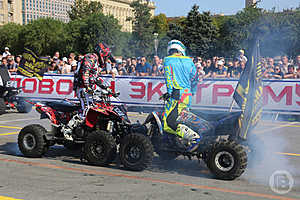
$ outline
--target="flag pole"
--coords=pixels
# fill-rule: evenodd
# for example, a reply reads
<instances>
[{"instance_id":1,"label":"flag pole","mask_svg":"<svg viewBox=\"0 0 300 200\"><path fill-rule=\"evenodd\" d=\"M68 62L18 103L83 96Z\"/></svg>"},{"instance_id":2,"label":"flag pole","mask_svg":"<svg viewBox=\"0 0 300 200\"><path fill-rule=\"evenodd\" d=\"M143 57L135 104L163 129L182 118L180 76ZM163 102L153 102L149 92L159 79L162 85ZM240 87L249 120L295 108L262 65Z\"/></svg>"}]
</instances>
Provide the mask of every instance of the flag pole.
<instances>
[{"instance_id":1,"label":"flag pole","mask_svg":"<svg viewBox=\"0 0 300 200\"><path fill-rule=\"evenodd\" d=\"M232 112L234 103L234 99L233 99L230 105L229 112Z\"/></svg>"}]
</instances>

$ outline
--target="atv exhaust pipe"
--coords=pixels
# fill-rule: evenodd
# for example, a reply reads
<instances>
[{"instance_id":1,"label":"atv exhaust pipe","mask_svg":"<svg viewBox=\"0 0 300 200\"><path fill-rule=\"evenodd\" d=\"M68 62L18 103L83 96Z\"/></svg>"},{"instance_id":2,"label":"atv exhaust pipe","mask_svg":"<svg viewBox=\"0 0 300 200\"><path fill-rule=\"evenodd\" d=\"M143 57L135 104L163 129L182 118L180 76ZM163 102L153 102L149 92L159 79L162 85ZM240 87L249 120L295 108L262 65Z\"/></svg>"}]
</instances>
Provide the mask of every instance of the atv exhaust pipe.
<instances>
[{"instance_id":1,"label":"atv exhaust pipe","mask_svg":"<svg viewBox=\"0 0 300 200\"><path fill-rule=\"evenodd\" d=\"M114 132L113 131L114 122L113 121L109 121L107 125L107 131L110 133Z\"/></svg>"}]
</instances>

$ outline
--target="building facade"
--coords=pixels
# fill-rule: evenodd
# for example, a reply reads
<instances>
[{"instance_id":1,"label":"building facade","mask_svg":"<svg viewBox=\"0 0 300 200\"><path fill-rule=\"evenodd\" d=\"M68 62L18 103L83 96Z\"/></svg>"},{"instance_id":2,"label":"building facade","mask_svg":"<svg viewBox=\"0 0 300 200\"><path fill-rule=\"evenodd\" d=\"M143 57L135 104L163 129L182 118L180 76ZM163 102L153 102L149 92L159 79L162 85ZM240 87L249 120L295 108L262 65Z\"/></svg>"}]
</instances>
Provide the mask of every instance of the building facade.
<instances>
[{"instance_id":1,"label":"building facade","mask_svg":"<svg viewBox=\"0 0 300 200\"><path fill-rule=\"evenodd\" d=\"M22 24L22 14L21 16L22 11L21 0L0 0L0 25L1 25L12 22L20 24Z\"/></svg>"},{"instance_id":2,"label":"building facade","mask_svg":"<svg viewBox=\"0 0 300 200\"><path fill-rule=\"evenodd\" d=\"M68 13L67 13L71 8L71 7L74 3L75 0L19 0L17 1L22 1L22 23L25 24L29 23L33 20L40 18L44 18L48 17L63 21L64 22L68 22L69 20Z\"/></svg>"},{"instance_id":3,"label":"building facade","mask_svg":"<svg viewBox=\"0 0 300 200\"><path fill-rule=\"evenodd\" d=\"M36 19L50 17L65 22L69 22L68 12L71 8L75 1L76 0L0 0L0 25L10 22L21 24L26 24ZM126 20L128 19L126 18L133 17L133 11L130 5L134 0L87 0L88 2L93 1L97 1L101 3L103 7L103 13L107 15L113 15L117 19L122 27L122 31L132 32L132 22ZM153 1L145 0L143 2L148 4L151 10L151 14L154 16L155 5Z\"/></svg>"},{"instance_id":4,"label":"building facade","mask_svg":"<svg viewBox=\"0 0 300 200\"><path fill-rule=\"evenodd\" d=\"M113 15L117 20L118 18L119 23L122 27L122 31L128 32L132 32L132 22L128 21L127 20L128 17L133 17L133 11L130 5L134 0L88 0L89 2L92 1L97 1L101 3L103 7L103 13L107 15ZM144 0L143 2L146 3L148 3L149 8L150 6L152 16L154 16L154 12L156 7L153 1L148 1Z\"/></svg>"},{"instance_id":5,"label":"building facade","mask_svg":"<svg viewBox=\"0 0 300 200\"><path fill-rule=\"evenodd\" d=\"M245 6L246 8L251 6L257 2L257 0L245 0Z\"/></svg>"}]
</instances>

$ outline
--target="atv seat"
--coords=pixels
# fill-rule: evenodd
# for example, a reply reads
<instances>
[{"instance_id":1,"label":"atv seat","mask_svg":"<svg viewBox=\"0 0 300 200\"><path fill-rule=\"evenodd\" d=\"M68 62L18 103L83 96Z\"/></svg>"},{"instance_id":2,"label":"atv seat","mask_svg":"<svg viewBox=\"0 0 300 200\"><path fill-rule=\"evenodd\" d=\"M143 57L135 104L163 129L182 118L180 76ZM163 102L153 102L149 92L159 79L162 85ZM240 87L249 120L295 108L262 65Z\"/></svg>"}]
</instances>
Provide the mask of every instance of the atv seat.
<instances>
[{"instance_id":1,"label":"atv seat","mask_svg":"<svg viewBox=\"0 0 300 200\"><path fill-rule=\"evenodd\" d=\"M200 111L192 110L192 112L201 118L205 119L207 121L214 121L214 122L227 118L237 118L239 117L241 113L240 111L234 112L228 112L216 111L214 112L210 111L204 112L206 111Z\"/></svg>"},{"instance_id":2,"label":"atv seat","mask_svg":"<svg viewBox=\"0 0 300 200\"><path fill-rule=\"evenodd\" d=\"M58 111L65 112L72 112L80 109L81 107L82 106L72 104L72 103L65 101L56 101L52 102L46 102L46 105Z\"/></svg>"}]
</instances>

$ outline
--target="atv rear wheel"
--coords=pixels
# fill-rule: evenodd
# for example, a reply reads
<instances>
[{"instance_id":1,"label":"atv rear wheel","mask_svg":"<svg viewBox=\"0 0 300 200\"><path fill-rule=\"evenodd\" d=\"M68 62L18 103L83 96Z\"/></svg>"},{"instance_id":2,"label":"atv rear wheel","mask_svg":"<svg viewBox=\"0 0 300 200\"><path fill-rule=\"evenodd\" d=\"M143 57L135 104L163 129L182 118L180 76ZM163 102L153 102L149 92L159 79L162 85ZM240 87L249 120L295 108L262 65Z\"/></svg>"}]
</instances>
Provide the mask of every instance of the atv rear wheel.
<instances>
[{"instance_id":1,"label":"atv rear wheel","mask_svg":"<svg viewBox=\"0 0 300 200\"><path fill-rule=\"evenodd\" d=\"M17 102L16 108L19 113L29 113L32 109L32 105L24 100L23 98L20 98Z\"/></svg>"},{"instance_id":2,"label":"atv rear wheel","mask_svg":"<svg viewBox=\"0 0 300 200\"><path fill-rule=\"evenodd\" d=\"M84 156L87 161L91 164L102 166L105 166L109 164L115 159L116 155L117 148L115 140L113 136L109 133L105 131L99 130L100 131L95 131L91 133L87 136L87 140L84 147Z\"/></svg>"},{"instance_id":3,"label":"atv rear wheel","mask_svg":"<svg viewBox=\"0 0 300 200\"><path fill-rule=\"evenodd\" d=\"M47 131L45 128L38 124L33 124L25 127L21 130L18 136L18 145L20 150L23 154L23 155L27 157L36 158L40 157L45 154L48 150L48 147L47 142L45 138Z\"/></svg>"},{"instance_id":4,"label":"atv rear wheel","mask_svg":"<svg viewBox=\"0 0 300 200\"><path fill-rule=\"evenodd\" d=\"M153 147L151 142L148 137L145 136L141 134L133 133L124 137L121 143L120 152L120 158L121 162L124 166L127 169L135 171L141 171L145 169L152 163L153 157Z\"/></svg>"},{"instance_id":5,"label":"atv rear wheel","mask_svg":"<svg viewBox=\"0 0 300 200\"><path fill-rule=\"evenodd\" d=\"M239 144L234 141L229 140L227 141L220 141L215 143L212 147L208 153L207 162L207 166L212 173L216 176L216 178L223 180L233 180L243 174L247 166L247 155L245 150L242 145Z\"/></svg>"},{"instance_id":6,"label":"atv rear wheel","mask_svg":"<svg viewBox=\"0 0 300 200\"><path fill-rule=\"evenodd\" d=\"M0 115L7 113L6 112L7 106L6 108L5 100L2 98L0 98Z\"/></svg>"}]
</instances>

